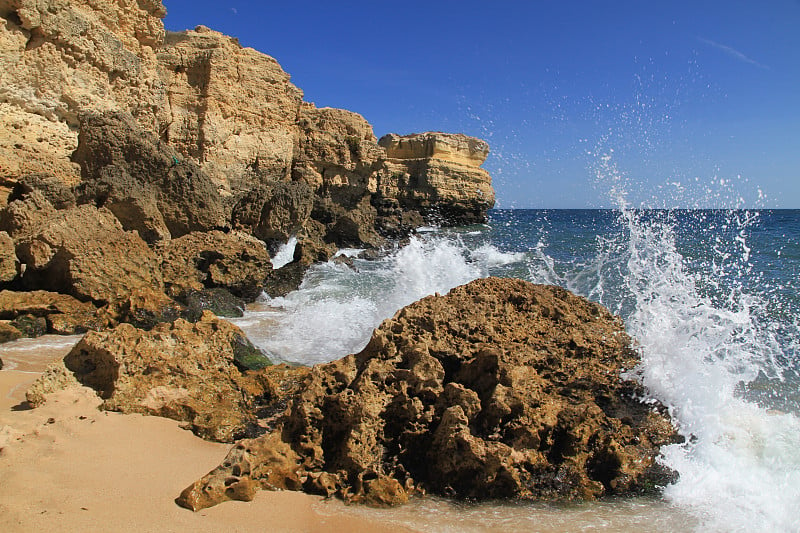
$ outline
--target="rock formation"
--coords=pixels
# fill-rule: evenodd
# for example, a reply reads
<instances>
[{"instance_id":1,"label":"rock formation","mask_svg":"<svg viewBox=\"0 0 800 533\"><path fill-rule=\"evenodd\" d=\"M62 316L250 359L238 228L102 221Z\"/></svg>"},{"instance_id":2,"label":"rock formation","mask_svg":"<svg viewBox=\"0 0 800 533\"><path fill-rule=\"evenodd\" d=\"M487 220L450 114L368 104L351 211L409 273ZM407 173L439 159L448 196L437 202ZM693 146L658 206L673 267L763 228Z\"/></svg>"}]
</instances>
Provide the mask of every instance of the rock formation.
<instances>
[{"instance_id":1,"label":"rock formation","mask_svg":"<svg viewBox=\"0 0 800 533\"><path fill-rule=\"evenodd\" d=\"M68 295L44 291L18 292L4 290L0 292L0 320L11 326L18 327L21 319L44 321L44 330L40 333L49 333L70 335L83 333L90 329L101 329L112 324L112 318L89 302L82 302ZM20 330L20 336L33 336L24 334Z\"/></svg>"},{"instance_id":2,"label":"rock formation","mask_svg":"<svg viewBox=\"0 0 800 533\"><path fill-rule=\"evenodd\" d=\"M430 132L403 136L389 134L382 137L378 144L386 150L383 175L379 183L382 198L395 199L402 211L418 211L429 221L455 225L465 225L484 222L487 210L494 205L495 199L490 176L481 166L489 154L489 145L482 140L459 134Z\"/></svg>"},{"instance_id":3,"label":"rock formation","mask_svg":"<svg viewBox=\"0 0 800 533\"><path fill-rule=\"evenodd\" d=\"M129 413L144 413L186 421L195 433L211 440L230 442L247 434L248 428L255 425L254 411L265 391L257 376L250 375L242 370L262 368L270 364L269 360L249 342L239 328L206 312L196 324L179 319L174 322L158 324L151 331L144 331L127 324L102 332L89 332L64 359L65 365L81 383L96 389L104 400L103 408Z\"/></svg>"},{"instance_id":4,"label":"rock formation","mask_svg":"<svg viewBox=\"0 0 800 533\"><path fill-rule=\"evenodd\" d=\"M484 142L467 137L433 133L404 137L389 137L379 145L368 122L358 114L339 109L319 108L302 100L302 92L273 58L240 45L237 40L202 26L180 33L165 32L161 18L167 13L160 1L104 0L1 0L0 42L6 52L0 60L0 180L33 185L58 209L73 207L53 198L53 182L76 187L78 201L108 207L127 230L136 230L147 243L232 225L251 227L258 238L285 240L288 234L298 234L317 249L326 244L378 246L384 236L397 237L428 221L454 225L483 219L493 200L489 175L479 168L489 149ZM248 212L231 220L231 208L244 197ZM263 207L273 198L287 212Z\"/></svg>"},{"instance_id":5,"label":"rock formation","mask_svg":"<svg viewBox=\"0 0 800 533\"><path fill-rule=\"evenodd\" d=\"M178 503L196 510L229 499L249 499L257 488L289 488L373 503L401 503L413 488L461 498L578 499L646 492L671 480L672 473L655 462L661 445L676 441L677 435L663 411L641 403L641 386L621 380L621 372L638 361L619 319L600 306L557 287L533 285L519 280L489 278L458 287L446 296L430 296L403 309L377 329L363 352L315 368L278 423L276 430L262 437L240 441L221 465L183 492Z\"/></svg>"},{"instance_id":6,"label":"rock formation","mask_svg":"<svg viewBox=\"0 0 800 533\"><path fill-rule=\"evenodd\" d=\"M176 296L183 296L194 290L219 287L225 288L232 293L249 301L254 300L261 292L265 281L272 271L272 266L264 243L251 235L239 232L230 232L213 231L209 232L194 232L161 244L156 249L162 261L161 269L164 281L170 293Z\"/></svg>"}]
</instances>

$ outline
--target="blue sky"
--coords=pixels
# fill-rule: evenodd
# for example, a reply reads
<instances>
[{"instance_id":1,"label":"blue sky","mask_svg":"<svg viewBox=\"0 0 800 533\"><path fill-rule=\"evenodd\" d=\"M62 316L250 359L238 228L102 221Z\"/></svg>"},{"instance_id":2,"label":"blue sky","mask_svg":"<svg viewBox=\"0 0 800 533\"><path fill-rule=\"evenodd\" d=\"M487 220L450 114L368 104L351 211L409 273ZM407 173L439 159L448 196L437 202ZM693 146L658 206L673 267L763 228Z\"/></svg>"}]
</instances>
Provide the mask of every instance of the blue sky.
<instances>
[{"instance_id":1,"label":"blue sky","mask_svg":"<svg viewBox=\"0 0 800 533\"><path fill-rule=\"evenodd\" d=\"M242 44L274 56L316 106L342 107L362 114L373 124L376 135L434 130L465 133L487 139L493 150L485 166L493 175L499 207L564 208L611 207L608 190L621 181L631 203L648 207L769 207L800 208L800 0L728 1L444 1L368 1L238 2L166 0L166 29L176 31L202 24L238 38ZM603 155L610 155L615 173L601 170Z\"/></svg>"}]
</instances>

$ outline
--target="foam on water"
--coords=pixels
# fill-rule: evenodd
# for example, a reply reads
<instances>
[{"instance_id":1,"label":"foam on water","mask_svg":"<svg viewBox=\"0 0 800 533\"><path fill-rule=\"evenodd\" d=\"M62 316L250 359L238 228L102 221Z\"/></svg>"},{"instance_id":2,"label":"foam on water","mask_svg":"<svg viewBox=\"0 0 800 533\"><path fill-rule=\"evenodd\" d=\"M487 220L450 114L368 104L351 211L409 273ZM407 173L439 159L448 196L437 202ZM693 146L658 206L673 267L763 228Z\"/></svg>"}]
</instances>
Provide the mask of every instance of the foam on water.
<instances>
[{"instance_id":1,"label":"foam on water","mask_svg":"<svg viewBox=\"0 0 800 533\"><path fill-rule=\"evenodd\" d=\"M702 291L705 280L689 274L682 256L676 250L673 229L661 223L644 221L631 210L622 213L629 230L626 284L635 299L634 311L626 320L629 331L639 344L643 362L635 372L653 395L669 406L688 442L684 445L674 445L664 450L666 463L680 473L680 481L666 490L666 496L674 502L692 509L705 520L704 526L727 531L763 529L774 531L795 531L800 529L800 517L795 513L800 501L800 423L795 415L774 413L741 399L737 394L740 384L754 380L761 372L779 376L774 350L782 348L772 329L759 318L764 306L757 295L741 292L741 287L730 287L723 298L713 298ZM737 234L743 249L742 256L717 258L716 267L738 269L749 261L743 228Z\"/></svg>"},{"instance_id":2,"label":"foam on water","mask_svg":"<svg viewBox=\"0 0 800 533\"><path fill-rule=\"evenodd\" d=\"M624 315L626 327L638 345L642 363L631 373L647 387L652 395L668 406L687 442L662 449L665 463L680 473L679 481L665 490L666 499L695 514L702 522L702 529L725 531L799 531L800 523L800 422L796 414L776 412L742 399L742 385L760 377L781 378L797 353L798 329L790 324L779 323L774 308L781 304L768 298L774 293L762 277L757 285L746 281L753 276L748 231L758 217L739 211L728 211L718 228L733 237L725 241L718 232L705 258L693 264L677 250L675 219L654 216L628 208L622 190L617 190L621 210L620 223L624 229L621 239L600 240L598 259L616 265L604 271L617 274L623 285L612 289L619 309L628 310ZM604 279L602 271L598 277L600 286L618 284L618 280ZM606 159L604 171L616 172ZM702 237L703 228L689 228Z\"/></svg>"},{"instance_id":3,"label":"foam on water","mask_svg":"<svg viewBox=\"0 0 800 533\"><path fill-rule=\"evenodd\" d=\"M374 328L401 308L427 295L448 292L451 288L488 274L489 264L503 261L503 254L488 247L481 256L471 259L457 237L429 232L422 236L412 238L409 244L387 257L377 261L354 260L354 267L334 262L313 266L307 274L300 288L283 298L262 298L262 302L237 322L248 334L252 341L277 360L311 364L329 361L360 350L366 345Z\"/></svg>"},{"instance_id":4,"label":"foam on water","mask_svg":"<svg viewBox=\"0 0 800 533\"><path fill-rule=\"evenodd\" d=\"M280 268L293 261L297 242L296 236L291 236L287 242L280 247L275 255L271 259L272 266L276 269Z\"/></svg>"}]
</instances>

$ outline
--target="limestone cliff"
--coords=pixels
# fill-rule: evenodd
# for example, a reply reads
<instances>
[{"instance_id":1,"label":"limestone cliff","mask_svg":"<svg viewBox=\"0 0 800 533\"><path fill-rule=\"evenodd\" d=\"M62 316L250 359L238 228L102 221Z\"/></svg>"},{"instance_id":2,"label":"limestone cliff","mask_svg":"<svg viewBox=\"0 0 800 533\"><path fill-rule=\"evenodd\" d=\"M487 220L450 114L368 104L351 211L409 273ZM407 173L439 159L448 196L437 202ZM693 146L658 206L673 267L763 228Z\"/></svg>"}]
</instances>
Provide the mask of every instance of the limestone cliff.
<instances>
[{"instance_id":1,"label":"limestone cliff","mask_svg":"<svg viewBox=\"0 0 800 533\"><path fill-rule=\"evenodd\" d=\"M0 0L0 173L0 225L6 230L3 287L60 290L70 284L42 283L44 270L30 240L39 223L56 218L55 212L87 205L108 210L127 232L134 232L152 248L191 233L236 230L250 234L272 251L294 234L300 243L295 259L302 267L281 279L301 280L303 264L328 259L338 246L380 247L387 238L402 237L427 222L449 225L482 222L495 201L490 176L481 167L489 146L477 138L441 133L385 136L379 143L369 122L355 112L309 104L275 59L239 44L237 40L202 26L182 32L166 32L162 22L167 10L160 0ZM97 302L112 302L131 291L115 289L114 294L87 293L70 289L66 292Z\"/></svg>"}]
</instances>

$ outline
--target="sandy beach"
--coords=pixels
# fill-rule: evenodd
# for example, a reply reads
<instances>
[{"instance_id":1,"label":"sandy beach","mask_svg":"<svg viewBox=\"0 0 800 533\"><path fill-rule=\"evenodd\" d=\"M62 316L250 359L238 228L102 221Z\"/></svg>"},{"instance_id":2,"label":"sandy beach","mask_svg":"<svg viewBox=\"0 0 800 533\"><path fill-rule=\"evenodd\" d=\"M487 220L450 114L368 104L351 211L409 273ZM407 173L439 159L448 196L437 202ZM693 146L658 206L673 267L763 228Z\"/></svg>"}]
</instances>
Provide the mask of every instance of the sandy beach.
<instances>
[{"instance_id":1,"label":"sandy beach","mask_svg":"<svg viewBox=\"0 0 800 533\"><path fill-rule=\"evenodd\" d=\"M391 532L410 531L397 525L364 516L365 510L297 492L259 492L253 502L230 502L196 513L178 507L173 501L182 489L217 465L227 452L229 445L203 441L170 419L98 411L99 400L89 388L76 388L53 394L44 406L30 410L25 402L25 391L49 362L63 356L67 347L45 350L26 350L2 356L7 366L0 374L0 530L7 532L43 530L58 531L233 531L332 532L340 531Z\"/></svg>"}]
</instances>

